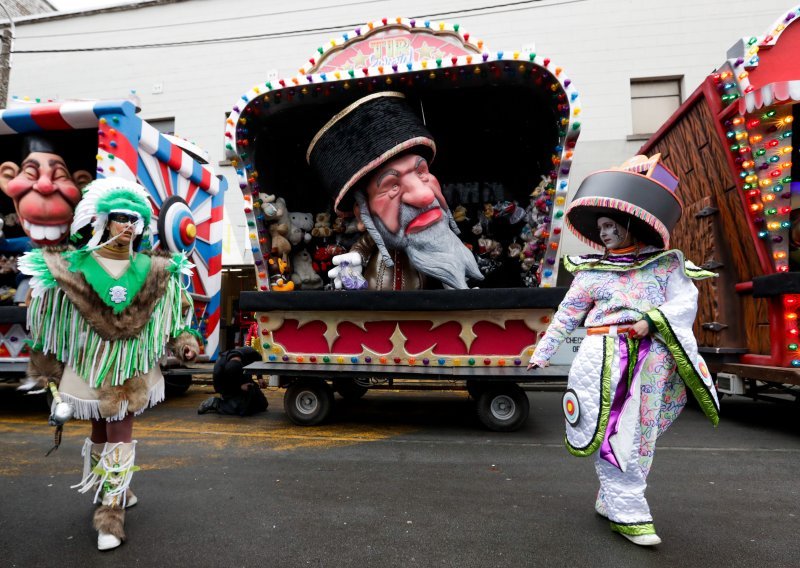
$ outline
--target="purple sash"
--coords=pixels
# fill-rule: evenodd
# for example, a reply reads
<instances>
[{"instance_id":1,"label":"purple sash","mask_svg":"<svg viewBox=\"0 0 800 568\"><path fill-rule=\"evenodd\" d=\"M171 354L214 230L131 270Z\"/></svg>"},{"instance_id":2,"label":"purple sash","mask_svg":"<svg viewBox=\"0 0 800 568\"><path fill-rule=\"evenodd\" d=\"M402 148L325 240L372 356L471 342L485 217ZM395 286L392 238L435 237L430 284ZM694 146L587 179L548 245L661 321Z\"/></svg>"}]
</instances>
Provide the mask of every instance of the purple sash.
<instances>
[{"instance_id":1,"label":"purple sash","mask_svg":"<svg viewBox=\"0 0 800 568\"><path fill-rule=\"evenodd\" d=\"M651 345L651 340L648 336L640 340L637 359L632 374L628 376L628 369L629 355L627 342L625 336L619 335L620 361L620 376L611 407L605 436L600 448L600 456L616 467L621 468L609 442L610 437L617 434L619 426L619 420L632 395L632 387L634 383L634 379L638 374Z\"/></svg>"}]
</instances>

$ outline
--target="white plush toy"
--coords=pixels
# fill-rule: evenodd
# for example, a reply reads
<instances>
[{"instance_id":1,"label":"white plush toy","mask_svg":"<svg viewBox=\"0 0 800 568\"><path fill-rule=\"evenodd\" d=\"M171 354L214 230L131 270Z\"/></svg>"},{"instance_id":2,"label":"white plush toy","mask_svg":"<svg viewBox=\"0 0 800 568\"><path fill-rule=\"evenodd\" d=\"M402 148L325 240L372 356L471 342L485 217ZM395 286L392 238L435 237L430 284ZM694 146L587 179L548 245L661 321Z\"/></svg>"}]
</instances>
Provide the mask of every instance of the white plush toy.
<instances>
[{"instance_id":1,"label":"white plush toy","mask_svg":"<svg viewBox=\"0 0 800 568\"><path fill-rule=\"evenodd\" d=\"M290 226L288 236L289 241L294 245L298 245L302 242L308 242L312 239L310 233L314 226L314 218L311 213L291 212L289 214Z\"/></svg>"},{"instance_id":2,"label":"white plush toy","mask_svg":"<svg viewBox=\"0 0 800 568\"><path fill-rule=\"evenodd\" d=\"M311 255L305 250L301 250L292 257L292 266L293 272L291 279L295 284L295 286L304 290L321 289L323 286L323 281L320 275L315 272L313 268Z\"/></svg>"}]
</instances>

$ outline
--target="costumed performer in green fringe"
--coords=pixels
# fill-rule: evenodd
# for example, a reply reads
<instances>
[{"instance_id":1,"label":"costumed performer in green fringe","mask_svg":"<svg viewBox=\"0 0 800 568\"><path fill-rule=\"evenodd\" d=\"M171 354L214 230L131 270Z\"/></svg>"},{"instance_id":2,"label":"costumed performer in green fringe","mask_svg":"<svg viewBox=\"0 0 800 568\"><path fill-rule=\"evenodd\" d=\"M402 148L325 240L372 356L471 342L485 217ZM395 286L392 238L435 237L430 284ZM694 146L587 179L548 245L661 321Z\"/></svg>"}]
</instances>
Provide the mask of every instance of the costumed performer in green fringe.
<instances>
[{"instance_id":1,"label":"costumed performer in green fringe","mask_svg":"<svg viewBox=\"0 0 800 568\"><path fill-rule=\"evenodd\" d=\"M157 251L136 252L140 245L148 249L151 211L146 190L134 182L119 178L106 178L88 184L76 209L70 232L73 237L94 231L87 244L78 249L42 248L28 253L19 260L20 271L32 277L28 322L33 343L25 388L44 387L51 381L58 385L62 399L74 407L75 418L92 420L92 433L83 446L84 478L76 487L83 493L94 492L94 501L102 503L93 516L100 550L114 549L124 541L124 510L138 501L129 488L132 475L138 468L134 465L136 441L132 439L134 417L164 399L164 381L159 365L167 344L182 362L194 360L200 349L196 333L188 327L192 304L184 281L193 268L184 255Z\"/></svg>"}]
</instances>

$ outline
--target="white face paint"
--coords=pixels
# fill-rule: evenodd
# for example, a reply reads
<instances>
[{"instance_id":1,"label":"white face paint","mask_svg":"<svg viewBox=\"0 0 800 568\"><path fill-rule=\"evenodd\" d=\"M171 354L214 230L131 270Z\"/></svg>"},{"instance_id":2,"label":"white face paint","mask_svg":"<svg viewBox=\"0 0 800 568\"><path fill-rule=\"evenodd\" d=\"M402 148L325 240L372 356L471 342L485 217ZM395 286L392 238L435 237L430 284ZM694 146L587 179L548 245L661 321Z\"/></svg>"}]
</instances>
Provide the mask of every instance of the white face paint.
<instances>
[{"instance_id":1,"label":"white face paint","mask_svg":"<svg viewBox=\"0 0 800 568\"><path fill-rule=\"evenodd\" d=\"M598 217L597 224L601 240L607 249L618 249L629 245L629 234L625 227L608 217Z\"/></svg>"}]
</instances>

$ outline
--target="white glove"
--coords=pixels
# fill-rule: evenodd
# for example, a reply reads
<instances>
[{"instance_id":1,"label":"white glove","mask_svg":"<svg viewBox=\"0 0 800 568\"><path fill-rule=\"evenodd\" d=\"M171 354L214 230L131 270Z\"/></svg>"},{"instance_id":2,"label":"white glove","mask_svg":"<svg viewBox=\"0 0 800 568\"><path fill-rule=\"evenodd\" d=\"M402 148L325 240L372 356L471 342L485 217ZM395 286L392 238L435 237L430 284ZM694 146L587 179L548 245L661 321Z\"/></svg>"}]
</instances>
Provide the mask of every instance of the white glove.
<instances>
[{"instance_id":1,"label":"white glove","mask_svg":"<svg viewBox=\"0 0 800 568\"><path fill-rule=\"evenodd\" d=\"M362 262L361 255L356 252L349 252L344 254L333 256L332 261L335 267L328 271L328 275L333 281L335 289L363 289L367 287L367 283L362 274Z\"/></svg>"}]
</instances>

